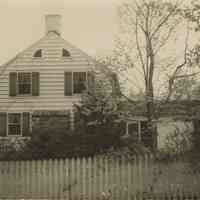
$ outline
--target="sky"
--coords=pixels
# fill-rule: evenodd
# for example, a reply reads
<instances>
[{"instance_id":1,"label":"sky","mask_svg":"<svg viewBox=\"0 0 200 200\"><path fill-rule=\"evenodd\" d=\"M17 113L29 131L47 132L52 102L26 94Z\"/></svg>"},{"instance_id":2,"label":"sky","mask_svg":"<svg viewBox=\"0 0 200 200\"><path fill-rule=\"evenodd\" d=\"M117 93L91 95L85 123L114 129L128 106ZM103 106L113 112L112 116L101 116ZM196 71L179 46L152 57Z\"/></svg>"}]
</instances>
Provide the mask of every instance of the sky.
<instances>
[{"instance_id":1,"label":"sky","mask_svg":"<svg viewBox=\"0 0 200 200\"><path fill-rule=\"evenodd\" d=\"M95 56L104 55L112 51L114 47L114 41L118 31L118 23L116 10L118 5L122 2L120 0L50 0L0 0L0 23L1 27L0 38L0 65L4 64L8 60L13 57L19 52L26 48L45 35L45 29L44 16L47 14L58 14L62 15L62 37L71 43L80 48L90 55Z\"/></svg>"}]
</instances>

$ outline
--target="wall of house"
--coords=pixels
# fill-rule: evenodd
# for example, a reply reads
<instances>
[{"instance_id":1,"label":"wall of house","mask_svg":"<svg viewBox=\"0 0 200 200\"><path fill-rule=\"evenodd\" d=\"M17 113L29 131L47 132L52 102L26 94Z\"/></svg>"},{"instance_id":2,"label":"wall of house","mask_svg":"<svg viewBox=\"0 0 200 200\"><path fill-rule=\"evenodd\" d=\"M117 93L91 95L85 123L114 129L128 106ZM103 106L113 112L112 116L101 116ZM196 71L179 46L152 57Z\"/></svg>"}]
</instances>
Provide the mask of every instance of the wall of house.
<instances>
[{"instance_id":1,"label":"wall of house","mask_svg":"<svg viewBox=\"0 0 200 200\"><path fill-rule=\"evenodd\" d=\"M15 58L5 65L0 68L0 112L19 112L24 111L47 110L71 110L73 104L79 101L79 96L64 96L64 71L87 71L91 69L92 65L87 56L83 52L69 44L65 41L57 34L52 32L47 35L35 44L20 54ZM9 97L9 72L40 72L40 96L13 97ZM42 49L42 58L33 58L34 52L39 49ZM66 49L70 52L71 56L66 58L62 58L62 48Z\"/></svg>"},{"instance_id":2,"label":"wall of house","mask_svg":"<svg viewBox=\"0 0 200 200\"><path fill-rule=\"evenodd\" d=\"M180 119L176 120L171 117L165 117L156 122L158 135L157 136L157 145L158 149L170 150L168 149L170 148L179 149L183 147L185 148L185 149L190 147L191 143L191 134L193 131L193 125L191 121L185 121ZM126 128L125 133L134 136L137 140L141 141L147 145L152 143L152 137L146 133L149 133L147 132L142 132L144 131L146 126L145 127L146 118L144 117L135 117L135 120L133 117L132 120L131 120L126 121L128 122ZM183 141L183 139L186 143L185 144L181 146L181 144ZM133 124L133 126L130 125Z\"/></svg>"}]
</instances>

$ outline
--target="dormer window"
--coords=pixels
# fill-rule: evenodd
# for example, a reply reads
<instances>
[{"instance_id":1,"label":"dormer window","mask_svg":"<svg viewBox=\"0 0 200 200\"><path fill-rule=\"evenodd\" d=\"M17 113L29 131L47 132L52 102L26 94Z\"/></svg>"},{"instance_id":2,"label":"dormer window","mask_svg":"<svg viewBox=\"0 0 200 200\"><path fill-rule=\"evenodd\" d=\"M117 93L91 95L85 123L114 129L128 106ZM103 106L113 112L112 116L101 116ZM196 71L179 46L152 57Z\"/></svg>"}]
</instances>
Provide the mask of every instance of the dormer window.
<instances>
[{"instance_id":1,"label":"dormer window","mask_svg":"<svg viewBox=\"0 0 200 200\"><path fill-rule=\"evenodd\" d=\"M42 57L42 49L37 50L34 54L33 57L38 58Z\"/></svg>"},{"instance_id":2,"label":"dormer window","mask_svg":"<svg viewBox=\"0 0 200 200\"><path fill-rule=\"evenodd\" d=\"M68 50L64 49L62 49L62 57L70 57L70 54Z\"/></svg>"}]
</instances>

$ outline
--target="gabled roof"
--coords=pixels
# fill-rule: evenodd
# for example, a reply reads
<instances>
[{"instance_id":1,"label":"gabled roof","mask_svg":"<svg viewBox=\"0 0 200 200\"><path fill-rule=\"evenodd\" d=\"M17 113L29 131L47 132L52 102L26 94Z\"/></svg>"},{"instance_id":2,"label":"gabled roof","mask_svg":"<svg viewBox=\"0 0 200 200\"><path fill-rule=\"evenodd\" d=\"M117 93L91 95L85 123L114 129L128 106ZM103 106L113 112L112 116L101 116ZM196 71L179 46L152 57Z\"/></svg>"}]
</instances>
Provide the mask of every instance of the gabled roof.
<instances>
[{"instance_id":1,"label":"gabled roof","mask_svg":"<svg viewBox=\"0 0 200 200\"><path fill-rule=\"evenodd\" d=\"M29 65L47 65L49 64L54 65L52 64L59 65L64 65L68 63L70 63L75 66L81 63L81 65L89 65L93 63L93 59L81 50L63 39L62 37L54 32L50 32L33 44L26 49L19 53L13 58L3 65L2 67L5 67L9 65L24 65L28 66ZM42 49L42 58L34 58L33 56L34 54L38 49ZM70 57L64 58L62 56L62 49L66 49L70 53Z\"/></svg>"}]
</instances>

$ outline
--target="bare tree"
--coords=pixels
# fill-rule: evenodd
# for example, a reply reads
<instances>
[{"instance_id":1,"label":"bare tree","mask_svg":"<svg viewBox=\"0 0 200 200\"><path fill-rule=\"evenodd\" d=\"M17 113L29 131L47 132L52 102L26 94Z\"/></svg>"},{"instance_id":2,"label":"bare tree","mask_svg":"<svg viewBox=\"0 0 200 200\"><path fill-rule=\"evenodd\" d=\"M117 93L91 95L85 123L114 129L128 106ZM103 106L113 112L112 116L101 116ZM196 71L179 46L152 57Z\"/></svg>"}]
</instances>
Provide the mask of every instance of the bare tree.
<instances>
[{"instance_id":1,"label":"bare tree","mask_svg":"<svg viewBox=\"0 0 200 200\"><path fill-rule=\"evenodd\" d=\"M177 1L174 3L161 0L162 1L154 0L133 0L123 4L119 9L119 14L121 35L117 41L117 47L114 52L114 56L110 60L113 66L118 66L119 70L129 72L128 79L135 81L134 85L139 89L142 89L137 85L142 85L145 99L146 114L149 124L149 130L152 134L154 143L153 146L156 147L156 138L157 136L155 127L153 121L158 117L157 115L160 104L157 104L156 101L168 103L173 96L173 93L176 88L175 86L178 80L192 77L198 74L200 72L193 72L192 70L188 70L188 57L189 25L182 14L181 6L183 2ZM177 44L175 44L178 34L181 29L181 35L184 35L183 50L180 49L181 57L176 57L174 52L178 50ZM158 86L157 79L161 79L163 83ZM133 69L134 71L133 75L130 75L130 70ZM137 75L134 74L138 71ZM159 88L161 92L159 94Z\"/></svg>"}]
</instances>

